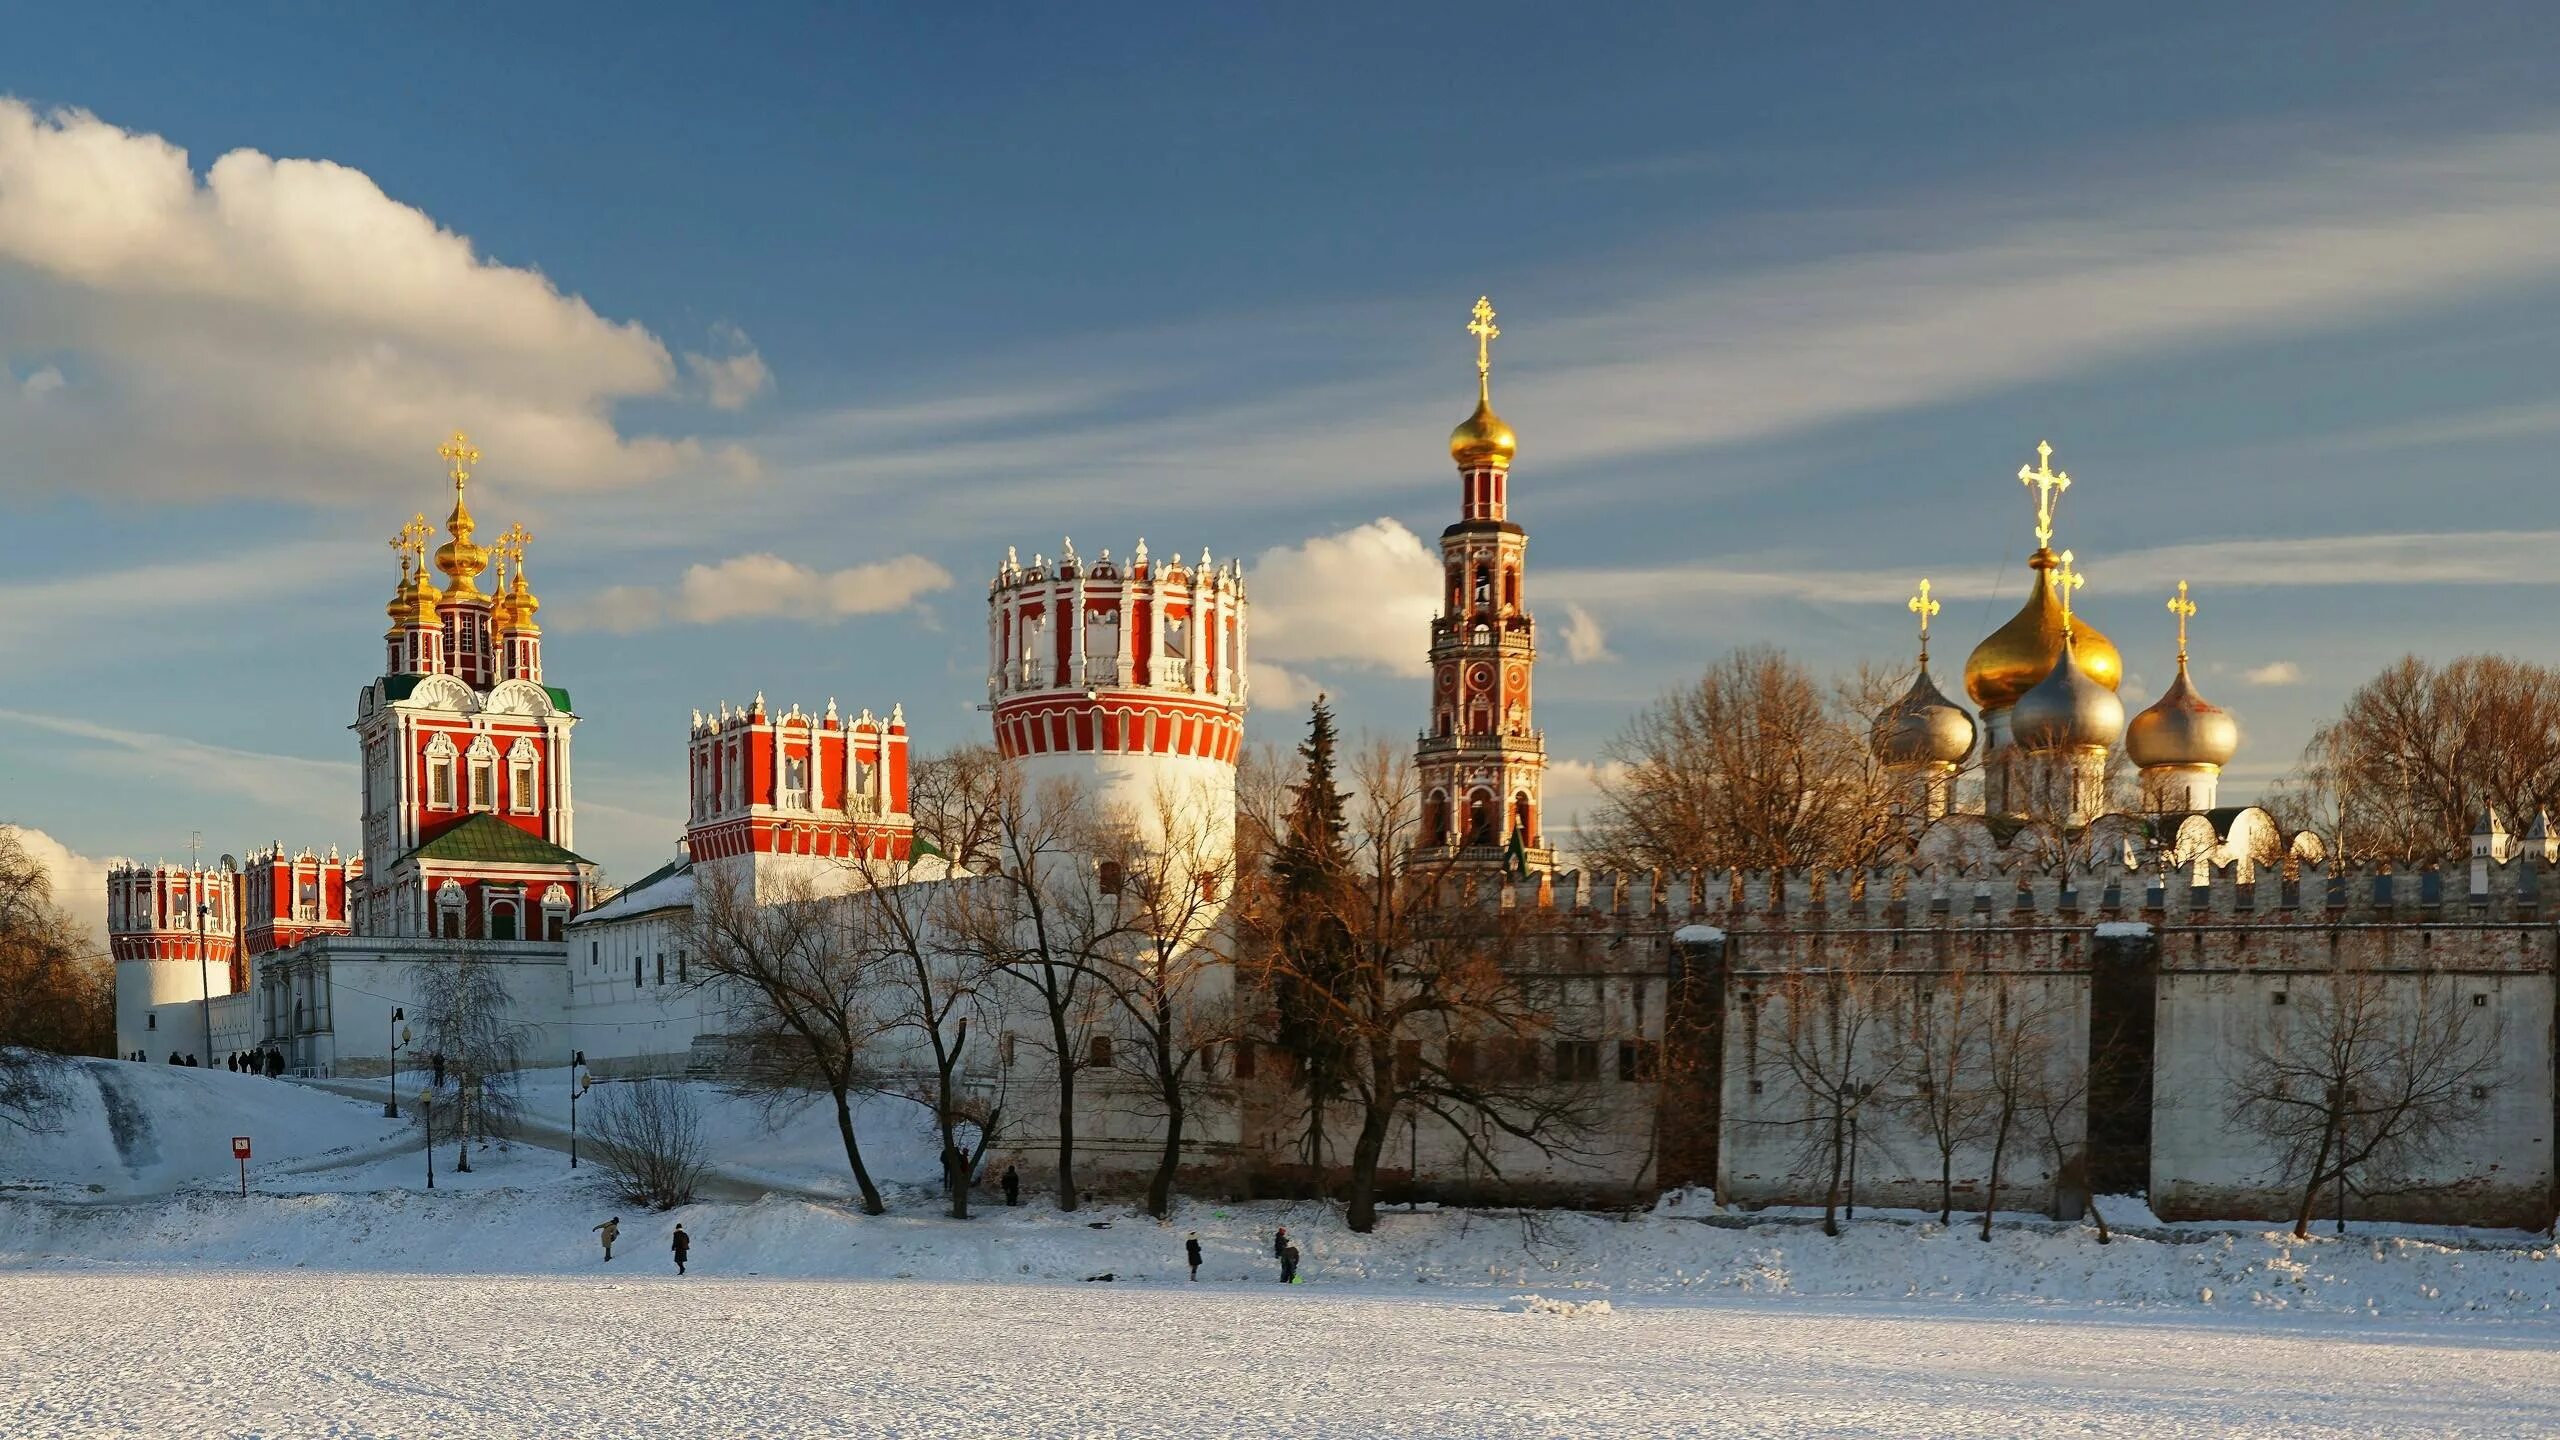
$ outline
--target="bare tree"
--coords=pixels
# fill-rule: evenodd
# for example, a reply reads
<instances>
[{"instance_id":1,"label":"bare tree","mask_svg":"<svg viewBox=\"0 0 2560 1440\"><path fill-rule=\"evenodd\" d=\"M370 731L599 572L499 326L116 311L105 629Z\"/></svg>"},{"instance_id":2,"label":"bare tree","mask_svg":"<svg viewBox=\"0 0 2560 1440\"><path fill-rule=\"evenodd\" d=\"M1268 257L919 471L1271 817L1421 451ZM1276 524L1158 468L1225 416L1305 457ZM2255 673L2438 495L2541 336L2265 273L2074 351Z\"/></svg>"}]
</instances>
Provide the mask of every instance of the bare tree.
<instances>
[{"instance_id":1,"label":"bare tree","mask_svg":"<svg viewBox=\"0 0 2560 1440\"><path fill-rule=\"evenodd\" d=\"M620 1197L632 1204L663 1210L690 1203L706 1166L706 1148L701 1131L699 1107L685 1085L662 1079L646 1079L609 1085L594 1099L588 1133L599 1162L615 1179Z\"/></svg>"},{"instance_id":2,"label":"bare tree","mask_svg":"<svg viewBox=\"0 0 2560 1440\"><path fill-rule=\"evenodd\" d=\"M1056 1190L1059 1209L1073 1211L1079 1198L1075 1174L1078 1078L1095 1025L1111 999L1093 980L1096 956L1115 942L1119 916L1110 890L1119 882L1091 853L1097 829L1090 794L1066 780L1030 786L1018 768L1007 764L999 775L997 825L992 850L975 872L976 882L956 888L947 928L954 948L982 970L1006 976L1021 987L1041 1013L1056 1081Z\"/></svg>"},{"instance_id":3,"label":"bare tree","mask_svg":"<svg viewBox=\"0 0 2560 1440\"><path fill-rule=\"evenodd\" d=\"M968 1218L972 1180L1003 1119L1004 1072L990 1066L982 1083L970 1083L968 1065L973 1024L984 1038L986 1014L998 1001L991 989L998 973L952 933L969 915L968 892L989 885L979 878L917 883L892 862L854 861L853 888L833 904L846 931L842 948L874 957L864 968L878 978L887 1028L911 1041L911 1052L929 1062L929 1070L908 1067L900 1089L934 1115L945 1198L952 1218Z\"/></svg>"},{"instance_id":4,"label":"bare tree","mask_svg":"<svg viewBox=\"0 0 2560 1440\"><path fill-rule=\"evenodd\" d=\"M1754 1027L1761 1060L1786 1077L1793 1101L1777 1119L1761 1122L1793 1130L1799 1137L1800 1163L1824 1178L1824 1234L1840 1235L1839 1211L1847 1194L1851 1137L1864 1109L1883 1080L1906 1067L1890 1023L1892 998L1882 976L1860 951L1844 947L1832 954L1792 953L1793 938L1773 971L1758 977L1763 1017Z\"/></svg>"},{"instance_id":5,"label":"bare tree","mask_svg":"<svg viewBox=\"0 0 2560 1440\"><path fill-rule=\"evenodd\" d=\"M1982 1079L1987 1038L1983 1008L1992 998L1974 968L1961 956L1941 972L1911 976L1909 992L1897 1009L1900 1032L1894 1045L1902 1060L1901 1088L1893 1092L1887 1107L1930 1143L1937 1157L1941 1225L1952 1224L1954 1171L1958 1156L1983 1139L1990 1108Z\"/></svg>"},{"instance_id":6,"label":"bare tree","mask_svg":"<svg viewBox=\"0 0 2560 1440\"><path fill-rule=\"evenodd\" d=\"M854 1099L879 1087L876 1052L895 1017L885 1009L879 950L804 878L788 881L770 903L760 903L748 883L716 866L696 866L696 903L683 925L688 948L697 958L690 983L713 988L731 1010L731 1024L750 1049L749 1083L767 1093L823 1093L831 1099L844 1152L866 1214L883 1214L886 1206L864 1160L853 1114Z\"/></svg>"},{"instance_id":7,"label":"bare tree","mask_svg":"<svg viewBox=\"0 0 2560 1440\"><path fill-rule=\"evenodd\" d=\"M2464 856L2473 824L2492 806L2521 831L2539 811L2560 808L2560 724L2560 670L2497 655L2469 655L2438 667L2411 655L2392 663L2348 698L2338 718L2316 730L2294 775L2272 798L2287 828L2306 828L2335 837L2337 856L2446 863Z\"/></svg>"},{"instance_id":8,"label":"bare tree","mask_svg":"<svg viewBox=\"0 0 2560 1440\"><path fill-rule=\"evenodd\" d=\"M919 852L929 849L962 870L977 871L995 864L1007 811L1007 766L992 745L966 745L917 761L911 773L909 807L914 818Z\"/></svg>"},{"instance_id":9,"label":"bare tree","mask_svg":"<svg viewBox=\"0 0 2560 1440\"><path fill-rule=\"evenodd\" d=\"M2055 1114L2058 1096L2074 1088L2085 1089L2085 1079L2077 1076L2057 1077L2062 1023L2068 1012L2054 1000L2052 989L2039 978L2022 975L1995 986L1983 1021L1984 1137L1989 1145L1986 1190L1979 1235L1984 1242L1990 1241L2001 1188L2013 1147L2031 1139L2046 1139L2060 1120Z\"/></svg>"},{"instance_id":10,"label":"bare tree","mask_svg":"<svg viewBox=\"0 0 2560 1440\"><path fill-rule=\"evenodd\" d=\"M1375 1228L1379 1165L1395 1120L1437 1117L1491 1175L1501 1171L1495 1136L1510 1136L1550 1155L1574 1141L1591 1123L1587 1086L1547 1082L1535 1060L1541 1040L1554 1033L1554 1018L1521 971L1523 935L1515 916L1487 909L1446 911L1436 901L1446 864L1407 866L1418 830L1420 793L1402 751L1377 742L1356 763L1349 869L1311 899L1339 916L1350 943L1337 972L1322 977L1292 973L1299 960L1287 946L1255 945L1251 962L1263 993L1289 983L1326 1012L1326 1026L1345 1038L1342 1093L1358 1123L1346 1179L1346 1224L1357 1233Z\"/></svg>"},{"instance_id":11,"label":"bare tree","mask_svg":"<svg viewBox=\"0 0 2560 1440\"><path fill-rule=\"evenodd\" d=\"M514 1132L521 1114L515 1085L525 1027L513 1019L505 965L478 943L461 942L448 956L415 964L412 971L426 1049L441 1057L447 1082L453 1089L454 1118L452 1131L458 1150L455 1170L468 1173L470 1142L505 1138Z\"/></svg>"},{"instance_id":12,"label":"bare tree","mask_svg":"<svg viewBox=\"0 0 2560 1440\"><path fill-rule=\"evenodd\" d=\"M1158 1160L1148 1191L1148 1211L1159 1219L1168 1215L1190 1117L1213 1081L1213 1056L1238 1037L1231 952L1222 918L1234 890L1238 865L1232 829L1199 797L1161 788L1153 798L1152 817L1106 816L1099 855L1121 872L1119 940L1097 953L1095 976L1117 1004L1117 1019L1129 1044L1114 1047L1114 1066L1138 1084L1147 1109L1162 1128Z\"/></svg>"},{"instance_id":13,"label":"bare tree","mask_svg":"<svg viewBox=\"0 0 2560 1440\"><path fill-rule=\"evenodd\" d=\"M54 905L50 877L14 827L0 825L0 1122L26 1129L50 1129L59 1103L60 1055L103 1054L111 1047L113 1030L113 971L78 924Z\"/></svg>"},{"instance_id":14,"label":"bare tree","mask_svg":"<svg viewBox=\"0 0 2560 1440\"><path fill-rule=\"evenodd\" d=\"M1584 850L1599 868L1634 873L1712 868L1859 867L1870 863L1891 837L1891 789L1868 741L1874 714L1854 707L1875 701L1856 681L1828 697L1808 672L1776 648L1757 646L1738 649L1712 666L1694 684L1670 692L1638 714L1607 747L1601 807L1584 825Z\"/></svg>"},{"instance_id":15,"label":"bare tree","mask_svg":"<svg viewBox=\"0 0 2560 1440\"><path fill-rule=\"evenodd\" d=\"M2304 1238L2323 1189L2335 1186L2341 1196L2347 1191L2374 1196L2454 1187L2419 1181L2411 1171L2481 1119L2487 1088L2497 1082L2504 1024L2495 1006L2474 1005L2452 976L2437 969L2389 976L2372 964L2348 961L2325 975L2298 977L2243 1045L2230 1089L2230 1116L2273 1147L2281 1175L2300 1188L2293 1233Z\"/></svg>"}]
</instances>

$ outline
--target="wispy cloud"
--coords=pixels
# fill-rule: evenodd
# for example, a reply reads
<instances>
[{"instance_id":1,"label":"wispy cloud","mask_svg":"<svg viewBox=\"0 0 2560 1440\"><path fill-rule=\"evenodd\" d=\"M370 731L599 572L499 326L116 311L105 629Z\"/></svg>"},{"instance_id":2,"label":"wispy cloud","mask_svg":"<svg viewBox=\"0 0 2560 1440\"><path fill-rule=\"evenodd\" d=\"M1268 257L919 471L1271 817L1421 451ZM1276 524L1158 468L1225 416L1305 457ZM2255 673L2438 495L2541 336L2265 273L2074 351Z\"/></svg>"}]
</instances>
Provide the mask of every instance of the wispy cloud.
<instances>
[{"instance_id":1,"label":"wispy cloud","mask_svg":"<svg viewBox=\"0 0 2560 1440\"><path fill-rule=\"evenodd\" d=\"M203 793L245 797L281 809L305 814L333 828L345 824L353 809L359 775L353 762L309 759L209 744L182 736L110 726L82 718L0 708L0 723L29 727L114 750L126 772Z\"/></svg>"},{"instance_id":2,"label":"wispy cloud","mask_svg":"<svg viewBox=\"0 0 2560 1440\"><path fill-rule=\"evenodd\" d=\"M2302 678L2302 668L2294 661L2275 661L2245 670L2243 678L2250 684L2260 686L2284 686L2298 683Z\"/></svg>"},{"instance_id":3,"label":"wispy cloud","mask_svg":"<svg viewBox=\"0 0 2560 1440\"><path fill-rule=\"evenodd\" d=\"M643 586L613 586L568 608L566 626L628 633L676 623L706 625L761 617L797 623L821 623L906 609L926 595L949 587L953 577L939 565L916 554L825 572L770 554L751 554L689 567L671 591Z\"/></svg>"},{"instance_id":4,"label":"wispy cloud","mask_svg":"<svg viewBox=\"0 0 2560 1440\"><path fill-rule=\"evenodd\" d=\"M1937 191L1843 216L1798 216L1800 259L1705 272L1685 253L1636 267L1614 295L1563 313L1536 307L1581 283L1523 277L1496 395L1525 436L1523 458L1548 473L1799 435L1879 413L1945 403L2147 357L2363 324L2560 275L2560 130L2528 130L2421 149L2294 157L2216 180L2112 181L2056 199ZM1034 500L1046 511L1144 505L1162 513L1233 513L1240 497L1200 477L1286 474L1291 483L1254 492L1263 504L1368 495L1445 482L1436 442L1464 395L1449 314L1403 301L1268 314L1202 316L1194 325L1045 345L1035 362L1003 361L1039 406L985 393L936 417L931 399L806 421L773 445L779 483L748 503L788 514L813 489L887 506L921 522L976 526ZM1303 368L1276 372L1269 354L1232 345L1233 334L1313 331Z\"/></svg>"}]
</instances>

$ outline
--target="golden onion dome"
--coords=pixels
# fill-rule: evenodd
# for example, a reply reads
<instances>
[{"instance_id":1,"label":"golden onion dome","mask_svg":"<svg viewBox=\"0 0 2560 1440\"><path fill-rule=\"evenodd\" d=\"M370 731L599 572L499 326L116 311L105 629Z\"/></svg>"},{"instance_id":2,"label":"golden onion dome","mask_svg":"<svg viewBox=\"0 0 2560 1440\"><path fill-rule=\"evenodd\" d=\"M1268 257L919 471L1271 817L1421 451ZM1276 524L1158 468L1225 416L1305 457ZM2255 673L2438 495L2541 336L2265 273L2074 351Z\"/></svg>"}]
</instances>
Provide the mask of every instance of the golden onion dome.
<instances>
[{"instance_id":1,"label":"golden onion dome","mask_svg":"<svg viewBox=\"0 0 2560 1440\"><path fill-rule=\"evenodd\" d=\"M1448 449L1453 460L1462 466L1491 463L1507 466L1516 454L1516 434L1490 406L1489 391L1481 391L1479 404L1470 416L1452 430Z\"/></svg>"},{"instance_id":2,"label":"golden onion dome","mask_svg":"<svg viewBox=\"0 0 2560 1440\"><path fill-rule=\"evenodd\" d=\"M1977 734L1974 719L1941 693L1924 664L1904 696L1878 716L1871 739L1876 754L1885 765L1959 764L1971 753Z\"/></svg>"},{"instance_id":3,"label":"golden onion dome","mask_svg":"<svg viewBox=\"0 0 2560 1440\"><path fill-rule=\"evenodd\" d=\"M2018 613L1974 648L1965 666L1965 688L1980 710L1990 714L2010 708L2052 671L2056 658L2064 651L2064 608L2054 594L2052 572L2060 562L2049 548L2039 548L2028 561L2036 573L2029 597ZM2075 619L2071 627L2080 669L2111 693L2121 684L2122 659L2113 644L2085 620Z\"/></svg>"},{"instance_id":4,"label":"golden onion dome","mask_svg":"<svg viewBox=\"0 0 2560 1440\"><path fill-rule=\"evenodd\" d=\"M2017 699L2010 711L2010 734L2017 747L2031 751L2110 746L2125 732L2124 708L2111 685L2099 682L2076 653L2077 634L2066 634L2049 672Z\"/></svg>"},{"instance_id":5,"label":"golden onion dome","mask_svg":"<svg viewBox=\"0 0 2560 1440\"><path fill-rule=\"evenodd\" d=\"M515 564L512 579L500 599L497 612L499 630L525 633L538 633L538 625L535 618L541 603L525 581L523 564L520 557Z\"/></svg>"},{"instance_id":6,"label":"golden onion dome","mask_svg":"<svg viewBox=\"0 0 2560 1440\"><path fill-rule=\"evenodd\" d=\"M2125 731L2126 755L2139 767L2204 765L2223 766L2236 754L2240 736L2233 714L2205 700L2192 685L2183 661L2173 684L2158 700L2134 717Z\"/></svg>"},{"instance_id":7,"label":"golden onion dome","mask_svg":"<svg viewBox=\"0 0 2560 1440\"><path fill-rule=\"evenodd\" d=\"M459 502L447 523L452 538L435 552L436 567L452 581L446 593L450 600L466 602L483 601L487 598L478 592L475 580L489 565L491 551L470 542L475 526L467 510Z\"/></svg>"},{"instance_id":8,"label":"golden onion dome","mask_svg":"<svg viewBox=\"0 0 2560 1440\"><path fill-rule=\"evenodd\" d=\"M443 593L422 575L405 572L401 583L395 587L395 594L386 607L386 612L396 628L412 624L434 627L440 623L437 607Z\"/></svg>"}]
</instances>

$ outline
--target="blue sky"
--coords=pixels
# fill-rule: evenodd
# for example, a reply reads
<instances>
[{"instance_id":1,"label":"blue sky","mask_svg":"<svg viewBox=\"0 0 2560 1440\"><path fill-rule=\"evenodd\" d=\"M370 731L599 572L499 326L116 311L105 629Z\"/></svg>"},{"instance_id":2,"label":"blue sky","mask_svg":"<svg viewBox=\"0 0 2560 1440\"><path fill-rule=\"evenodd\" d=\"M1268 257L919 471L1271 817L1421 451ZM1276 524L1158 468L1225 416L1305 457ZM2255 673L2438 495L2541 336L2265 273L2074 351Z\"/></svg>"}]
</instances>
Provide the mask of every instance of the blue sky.
<instances>
[{"instance_id":1,"label":"blue sky","mask_svg":"<svg viewBox=\"0 0 2560 1440\"><path fill-rule=\"evenodd\" d=\"M1286 742L1318 686L1362 729L1403 736L1418 726L1427 546L1457 505L1442 439L1470 403L1466 307L1488 291L1501 312L1496 398L1523 438L1513 491L1548 643L1539 694L1563 814L1588 801L1592 762L1631 709L1736 642L1776 641L1824 668L1906 656L1909 586L1938 582L1941 678L2019 600L2031 513L2013 473L2045 436L2076 479L2059 524L2090 578L2082 609L2126 650L2132 694L2166 683L2171 584L2196 586L2198 682L2244 721L2238 793L2277 775L2344 693L2394 655L2494 649L2560 662L2542 624L2560 515L2546 460L2560 425L2560 23L2539 7L2157 6L2081 18L2052 7L1412 5L1219 14L1211 7L743 8L723 17L647 6L27 13L0 52L0 812L86 858L353 840L352 697L378 666L390 533L412 510L443 511L434 444L458 425L483 445L477 513L531 526L552 678L578 697L581 847L627 878L663 855L681 827L681 729L691 707L750 697L906 708L927 747L982 736L983 581L1007 545L1241 553L1256 602L1257 737Z\"/></svg>"}]
</instances>

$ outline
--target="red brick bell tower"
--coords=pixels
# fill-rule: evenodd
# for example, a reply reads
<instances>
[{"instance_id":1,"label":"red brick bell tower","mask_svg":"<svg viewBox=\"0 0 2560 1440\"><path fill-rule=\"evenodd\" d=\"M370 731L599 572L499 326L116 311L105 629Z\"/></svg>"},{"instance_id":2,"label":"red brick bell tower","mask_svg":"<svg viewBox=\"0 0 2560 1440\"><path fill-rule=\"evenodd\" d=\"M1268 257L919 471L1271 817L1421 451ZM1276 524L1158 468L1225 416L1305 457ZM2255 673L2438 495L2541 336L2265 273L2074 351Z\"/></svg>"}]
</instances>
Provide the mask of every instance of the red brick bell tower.
<instances>
[{"instance_id":1,"label":"red brick bell tower","mask_svg":"<svg viewBox=\"0 0 2560 1440\"><path fill-rule=\"evenodd\" d=\"M1448 449L1462 481L1462 517L1440 537L1444 563L1443 612L1432 623L1430 654L1432 677L1431 722L1416 751L1424 807L1414 862L1530 873L1553 870L1554 855L1543 830L1544 744L1530 717L1535 625L1524 603L1525 531L1507 517L1507 483L1517 437L1489 404L1490 342L1500 335L1489 299L1479 298L1468 330L1478 341L1479 404L1452 433Z\"/></svg>"}]
</instances>

